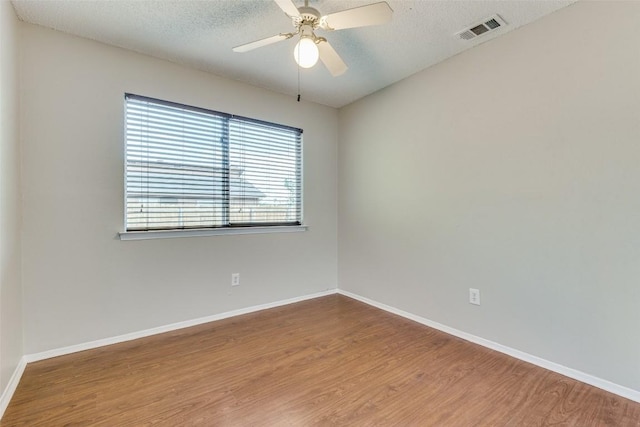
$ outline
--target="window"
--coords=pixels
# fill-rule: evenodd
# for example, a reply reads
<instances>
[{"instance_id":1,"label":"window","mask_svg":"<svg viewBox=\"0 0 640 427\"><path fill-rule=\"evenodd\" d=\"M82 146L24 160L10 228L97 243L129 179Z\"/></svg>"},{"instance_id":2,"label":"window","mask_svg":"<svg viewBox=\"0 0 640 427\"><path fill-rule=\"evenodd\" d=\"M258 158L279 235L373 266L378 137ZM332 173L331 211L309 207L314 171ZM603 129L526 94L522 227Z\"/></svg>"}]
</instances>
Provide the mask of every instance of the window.
<instances>
[{"instance_id":1,"label":"window","mask_svg":"<svg viewBox=\"0 0 640 427\"><path fill-rule=\"evenodd\" d=\"M137 231L203 229L242 227L288 226L301 225L302 220L301 197L301 129L255 120L130 94L125 94L126 138L126 231Z\"/></svg>"}]
</instances>

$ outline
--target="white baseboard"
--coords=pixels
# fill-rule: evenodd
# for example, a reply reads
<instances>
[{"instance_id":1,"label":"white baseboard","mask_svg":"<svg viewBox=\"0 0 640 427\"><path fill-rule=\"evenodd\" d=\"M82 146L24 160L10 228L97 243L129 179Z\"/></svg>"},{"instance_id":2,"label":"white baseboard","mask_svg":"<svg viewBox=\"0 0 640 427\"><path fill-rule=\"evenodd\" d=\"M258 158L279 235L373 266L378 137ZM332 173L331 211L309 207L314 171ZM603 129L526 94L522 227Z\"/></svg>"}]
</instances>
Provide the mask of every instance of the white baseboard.
<instances>
[{"instance_id":1,"label":"white baseboard","mask_svg":"<svg viewBox=\"0 0 640 427\"><path fill-rule=\"evenodd\" d=\"M337 289L330 289L325 291L279 301L249 307L230 311L200 318L175 323L167 325L126 334L75 345L50 350L33 354L25 355L24 359L29 363L100 347L128 341L185 328L232 317L268 309L316 298L337 293Z\"/></svg>"},{"instance_id":2,"label":"white baseboard","mask_svg":"<svg viewBox=\"0 0 640 427\"><path fill-rule=\"evenodd\" d=\"M538 357L465 332L458 330L436 322L393 307L350 292L338 289L337 293L354 299L372 306L422 324L468 341L538 366L612 393L633 401L640 403L640 391L625 387L591 375Z\"/></svg>"},{"instance_id":3,"label":"white baseboard","mask_svg":"<svg viewBox=\"0 0 640 427\"><path fill-rule=\"evenodd\" d=\"M19 361L6 387L2 393L0 397L0 421L4 413L7 408L20 380L25 369L27 364L26 358L23 356Z\"/></svg>"}]
</instances>

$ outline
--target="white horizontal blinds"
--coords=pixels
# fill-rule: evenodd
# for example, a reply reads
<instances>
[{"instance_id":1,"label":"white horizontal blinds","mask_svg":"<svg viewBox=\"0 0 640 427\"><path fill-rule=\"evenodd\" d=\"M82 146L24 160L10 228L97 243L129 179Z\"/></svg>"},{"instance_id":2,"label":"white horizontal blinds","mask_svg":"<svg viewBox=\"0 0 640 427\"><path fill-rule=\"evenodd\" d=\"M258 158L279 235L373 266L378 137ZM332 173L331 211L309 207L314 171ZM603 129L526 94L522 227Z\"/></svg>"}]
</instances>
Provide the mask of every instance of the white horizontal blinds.
<instances>
[{"instance_id":1,"label":"white horizontal blinds","mask_svg":"<svg viewBox=\"0 0 640 427\"><path fill-rule=\"evenodd\" d=\"M216 227L224 225L227 221L228 175L225 141L227 132L226 118L217 116L207 111L131 95L126 95L126 214L127 230L148 230Z\"/></svg>"},{"instance_id":2,"label":"white horizontal blinds","mask_svg":"<svg viewBox=\"0 0 640 427\"><path fill-rule=\"evenodd\" d=\"M289 127L134 95L126 94L126 227L128 231L277 225L300 225L302 216L301 171L301 130Z\"/></svg>"},{"instance_id":3,"label":"white horizontal blinds","mask_svg":"<svg viewBox=\"0 0 640 427\"><path fill-rule=\"evenodd\" d=\"M229 124L230 201L229 219L231 225L245 226L249 225L284 224L301 225L301 130L243 118L232 117Z\"/></svg>"}]
</instances>

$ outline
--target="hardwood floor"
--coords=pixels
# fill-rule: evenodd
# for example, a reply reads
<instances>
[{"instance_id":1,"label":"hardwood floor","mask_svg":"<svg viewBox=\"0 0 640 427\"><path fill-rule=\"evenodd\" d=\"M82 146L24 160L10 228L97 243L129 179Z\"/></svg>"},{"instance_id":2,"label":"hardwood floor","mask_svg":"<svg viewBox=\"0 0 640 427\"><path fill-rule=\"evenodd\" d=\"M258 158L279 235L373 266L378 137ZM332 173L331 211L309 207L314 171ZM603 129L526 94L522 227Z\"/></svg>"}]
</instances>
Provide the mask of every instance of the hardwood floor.
<instances>
[{"instance_id":1,"label":"hardwood floor","mask_svg":"<svg viewBox=\"0 0 640 427\"><path fill-rule=\"evenodd\" d=\"M319 425L362 426L640 426L640 404L462 340L339 295L334 295L133 341L29 364L0 425L5 426L294 426Z\"/></svg>"}]
</instances>

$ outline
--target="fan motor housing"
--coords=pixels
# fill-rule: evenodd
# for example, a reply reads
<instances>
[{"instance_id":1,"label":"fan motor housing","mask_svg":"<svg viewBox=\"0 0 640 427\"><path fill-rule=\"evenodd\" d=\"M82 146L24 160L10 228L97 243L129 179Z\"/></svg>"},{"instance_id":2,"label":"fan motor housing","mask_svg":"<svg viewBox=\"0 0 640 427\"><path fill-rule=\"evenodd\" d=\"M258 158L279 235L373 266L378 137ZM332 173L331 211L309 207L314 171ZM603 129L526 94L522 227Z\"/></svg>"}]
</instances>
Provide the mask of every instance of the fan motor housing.
<instances>
[{"instance_id":1,"label":"fan motor housing","mask_svg":"<svg viewBox=\"0 0 640 427\"><path fill-rule=\"evenodd\" d=\"M298 28L303 25L309 25L314 29L318 27L321 15L317 9L310 7L299 7L298 9L300 16L293 18L293 23L294 27Z\"/></svg>"}]
</instances>

